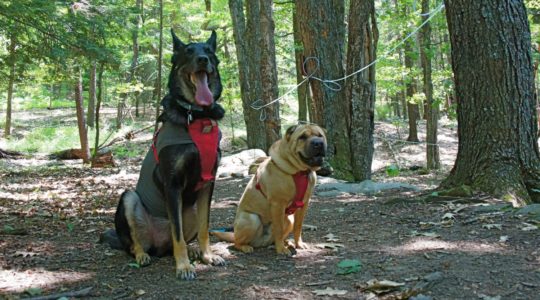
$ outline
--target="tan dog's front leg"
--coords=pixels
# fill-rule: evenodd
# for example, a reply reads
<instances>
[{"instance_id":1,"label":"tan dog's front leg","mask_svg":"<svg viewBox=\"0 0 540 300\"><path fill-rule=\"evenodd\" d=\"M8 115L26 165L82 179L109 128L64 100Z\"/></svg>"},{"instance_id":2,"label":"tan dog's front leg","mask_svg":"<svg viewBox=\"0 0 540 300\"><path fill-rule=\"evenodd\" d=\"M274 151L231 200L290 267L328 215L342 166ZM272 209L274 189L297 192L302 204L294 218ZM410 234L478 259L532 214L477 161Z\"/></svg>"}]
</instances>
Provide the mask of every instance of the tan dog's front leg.
<instances>
[{"instance_id":1,"label":"tan dog's front leg","mask_svg":"<svg viewBox=\"0 0 540 300\"><path fill-rule=\"evenodd\" d=\"M304 207L300 209L297 210L294 215L293 236L294 236L295 248L300 249L308 249L307 244L303 242L302 237L302 227L306 211L307 211L307 203L305 203Z\"/></svg>"},{"instance_id":2,"label":"tan dog's front leg","mask_svg":"<svg viewBox=\"0 0 540 300\"><path fill-rule=\"evenodd\" d=\"M212 184L210 184L202 190L200 194L197 204L198 235L198 239L199 245L201 249L201 259L205 264L218 265L224 265L225 261L222 257L213 253L210 248L209 241L209 213L211 197L211 191L213 188Z\"/></svg>"},{"instance_id":3,"label":"tan dog's front leg","mask_svg":"<svg viewBox=\"0 0 540 300\"><path fill-rule=\"evenodd\" d=\"M284 242L285 236L285 223L284 225L285 217L285 208L281 205L279 200L271 201L271 209L272 225L271 223L272 230L276 251L278 254L282 254L290 256L292 254L290 250L286 247Z\"/></svg>"}]
</instances>

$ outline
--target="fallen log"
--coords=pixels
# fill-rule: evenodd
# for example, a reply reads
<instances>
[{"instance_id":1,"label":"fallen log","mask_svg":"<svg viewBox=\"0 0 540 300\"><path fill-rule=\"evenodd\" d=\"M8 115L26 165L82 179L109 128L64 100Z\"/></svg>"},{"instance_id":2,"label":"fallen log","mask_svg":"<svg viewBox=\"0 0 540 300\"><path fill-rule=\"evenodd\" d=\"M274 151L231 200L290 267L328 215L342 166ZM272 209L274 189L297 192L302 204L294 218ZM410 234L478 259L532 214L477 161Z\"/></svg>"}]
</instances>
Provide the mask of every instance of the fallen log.
<instances>
[{"instance_id":1,"label":"fallen log","mask_svg":"<svg viewBox=\"0 0 540 300\"><path fill-rule=\"evenodd\" d=\"M15 151L0 149L0 159L4 159L4 158L8 159L12 159L19 158L25 155L22 154L22 153Z\"/></svg>"}]
</instances>

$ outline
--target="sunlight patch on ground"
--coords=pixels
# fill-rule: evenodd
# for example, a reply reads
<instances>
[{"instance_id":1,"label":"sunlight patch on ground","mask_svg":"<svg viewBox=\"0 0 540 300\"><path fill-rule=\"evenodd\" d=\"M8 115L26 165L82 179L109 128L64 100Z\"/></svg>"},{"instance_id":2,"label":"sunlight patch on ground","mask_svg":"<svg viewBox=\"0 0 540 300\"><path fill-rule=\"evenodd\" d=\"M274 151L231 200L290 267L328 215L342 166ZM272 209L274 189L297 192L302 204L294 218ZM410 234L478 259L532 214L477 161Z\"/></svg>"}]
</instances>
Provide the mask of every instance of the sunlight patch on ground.
<instances>
[{"instance_id":1,"label":"sunlight patch on ground","mask_svg":"<svg viewBox=\"0 0 540 300\"><path fill-rule=\"evenodd\" d=\"M505 252L505 249L499 245L495 244L490 244L478 242L458 241L453 242L420 238L416 238L400 246L392 247L387 247L382 251L385 251L394 254L408 254L416 252L431 251L452 251L459 252L482 253L500 253Z\"/></svg>"},{"instance_id":2,"label":"sunlight patch on ground","mask_svg":"<svg viewBox=\"0 0 540 300\"><path fill-rule=\"evenodd\" d=\"M32 269L23 271L7 270L0 270L0 292L21 292L29 288L39 288L46 289L53 288L57 285L63 285L67 283L73 283L79 281L87 280L93 276L93 273L85 273L69 271L49 271L41 269Z\"/></svg>"}]
</instances>

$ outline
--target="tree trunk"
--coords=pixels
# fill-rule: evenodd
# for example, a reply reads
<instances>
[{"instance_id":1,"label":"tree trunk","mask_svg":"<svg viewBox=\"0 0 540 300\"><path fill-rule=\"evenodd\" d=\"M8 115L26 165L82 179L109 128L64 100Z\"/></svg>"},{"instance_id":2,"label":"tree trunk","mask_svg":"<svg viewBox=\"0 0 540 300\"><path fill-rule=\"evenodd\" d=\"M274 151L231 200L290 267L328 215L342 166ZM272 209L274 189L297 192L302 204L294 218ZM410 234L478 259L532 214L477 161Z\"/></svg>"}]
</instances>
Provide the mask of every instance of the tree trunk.
<instances>
[{"instance_id":1,"label":"tree trunk","mask_svg":"<svg viewBox=\"0 0 540 300\"><path fill-rule=\"evenodd\" d=\"M77 121L79 133L83 162L86 163L90 162L90 151L88 141L87 130L84 112L83 98L82 79L80 68L76 68L76 72L77 76L74 86L76 109Z\"/></svg>"},{"instance_id":2,"label":"tree trunk","mask_svg":"<svg viewBox=\"0 0 540 300\"><path fill-rule=\"evenodd\" d=\"M139 12L139 14L136 14L133 21L135 25L131 33L132 35L132 58L130 68L128 73L126 77L126 81L127 85L132 86L136 82L135 77L135 71L137 67L138 63L139 50L138 35L139 29L141 25L141 21L140 8L142 5L142 0L137 0L136 4L136 8ZM129 93L133 93L133 91L129 92L125 92L121 93L120 97L120 101L117 108L117 121L116 128L121 129L124 120L126 116L126 111L128 107L127 100ZM138 107L137 112L138 114Z\"/></svg>"},{"instance_id":3,"label":"tree trunk","mask_svg":"<svg viewBox=\"0 0 540 300\"><path fill-rule=\"evenodd\" d=\"M274 32L275 27L272 13L273 3L271 0L259 0L260 8L259 23L261 34L261 44L254 44L261 46L261 54L259 64L262 87L262 102L267 105L264 109L264 116L266 144L266 149L269 149L274 142L281 138L281 127L279 107L279 102L270 103L278 98L279 93L278 88L275 51Z\"/></svg>"},{"instance_id":4,"label":"tree trunk","mask_svg":"<svg viewBox=\"0 0 540 300\"><path fill-rule=\"evenodd\" d=\"M296 72L297 84L300 84L304 79L304 73L303 66L304 62L303 51L301 36L299 26L300 21L296 12L296 8L293 8L293 26L294 44L295 54ZM312 101L309 92L309 87L307 84L303 84L297 87L298 111L298 121L308 121L308 106L310 108L309 113L309 120L313 121Z\"/></svg>"},{"instance_id":5,"label":"tree trunk","mask_svg":"<svg viewBox=\"0 0 540 300\"><path fill-rule=\"evenodd\" d=\"M373 138L374 126L375 90L375 64L369 68L357 74L346 82L346 98L350 103L350 112L346 114L349 127L351 159L353 176L356 181L362 181L371 178L371 168L374 150L374 142ZM374 6L374 0L351 0L349 12L349 24L347 60L347 75L352 73L367 65L376 59L376 51L378 36Z\"/></svg>"},{"instance_id":6,"label":"tree trunk","mask_svg":"<svg viewBox=\"0 0 540 300\"><path fill-rule=\"evenodd\" d=\"M98 75L97 80L97 100L95 112L95 135L94 152L92 155L93 159L97 157L97 153L99 149L100 131L100 110L103 98L103 81L104 63L101 63L100 66Z\"/></svg>"},{"instance_id":7,"label":"tree trunk","mask_svg":"<svg viewBox=\"0 0 540 300\"><path fill-rule=\"evenodd\" d=\"M158 73L156 81L156 87L157 91L156 96L157 96L156 107L156 112L155 119L156 121L154 131L157 132L158 128L158 124L157 120L160 114L161 93L162 87L162 73L163 39L163 0L159 0L159 44L157 64Z\"/></svg>"},{"instance_id":8,"label":"tree trunk","mask_svg":"<svg viewBox=\"0 0 540 300\"><path fill-rule=\"evenodd\" d=\"M329 80L342 78L344 74L343 64L344 60L344 44L345 28L344 24L345 2L341 0L307 0L295 2L298 19L306 21L300 23L300 30L303 46L303 55L307 58L311 57L316 58L307 64L307 74L316 71L315 76ZM345 93L343 88L338 88L334 85L328 86L317 80L311 80L310 85L313 97L314 112L313 121L326 128L328 141L328 160L334 169L334 175L339 178L352 180L351 156L347 124L347 120L343 117L348 110L346 101L343 101Z\"/></svg>"},{"instance_id":9,"label":"tree trunk","mask_svg":"<svg viewBox=\"0 0 540 300\"><path fill-rule=\"evenodd\" d=\"M522 1L494 0L445 0L446 13L450 36L452 52L452 64L455 80L457 106L459 146L456 162L451 172L441 185L442 188L464 185L470 185L475 190L485 192L510 202L517 206L540 201L538 189L540 185L540 156L536 137L537 127L536 119L530 33L526 10Z\"/></svg>"},{"instance_id":10,"label":"tree trunk","mask_svg":"<svg viewBox=\"0 0 540 300\"><path fill-rule=\"evenodd\" d=\"M426 146L427 169L439 169L440 167L439 148L437 144L438 117L439 111L439 105L434 102L433 95L432 70L431 57L431 26L429 22L423 26L420 36L421 42L420 53L423 72L423 87L426 100L426 108L425 112L427 121ZM422 0L422 20L424 21L428 18L429 6L429 0Z\"/></svg>"},{"instance_id":11,"label":"tree trunk","mask_svg":"<svg viewBox=\"0 0 540 300\"><path fill-rule=\"evenodd\" d=\"M418 136L417 123L419 116L418 104L412 103L410 101L415 93L416 91L413 75L412 68L414 67L414 63L412 55L413 48L412 46L412 42L409 38L409 40L405 42L405 66L408 71L408 75L406 81L406 93L407 105L406 103L407 110L409 129L409 135L406 141L415 142L419 142Z\"/></svg>"},{"instance_id":12,"label":"tree trunk","mask_svg":"<svg viewBox=\"0 0 540 300\"><path fill-rule=\"evenodd\" d=\"M89 75L89 96L87 112L87 123L89 127L94 127L95 112L96 96L96 62L92 60Z\"/></svg>"},{"instance_id":13,"label":"tree trunk","mask_svg":"<svg viewBox=\"0 0 540 300\"><path fill-rule=\"evenodd\" d=\"M11 134L12 112L12 105L14 86L15 77L16 55L16 45L17 43L15 33L12 32L10 35L9 54L9 64L10 70L8 84L7 99L6 114L6 118L4 130L4 137L8 138Z\"/></svg>"},{"instance_id":14,"label":"tree trunk","mask_svg":"<svg viewBox=\"0 0 540 300\"><path fill-rule=\"evenodd\" d=\"M258 22L258 16L259 10L258 1L247 1L247 6L246 10L248 17L247 24L245 19L243 1L239 0L230 0L229 5L233 26L236 48L237 60L243 62L238 64L239 77L244 119L246 127L247 139L248 148L255 148L267 150L266 148L264 124L260 119L260 111L254 109L250 106L256 101L262 98L260 94L261 89L260 70L254 61L260 56L260 48L253 45L257 45L257 37L260 37ZM251 30L246 30L247 26Z\"/></svg>"}]
</instances>

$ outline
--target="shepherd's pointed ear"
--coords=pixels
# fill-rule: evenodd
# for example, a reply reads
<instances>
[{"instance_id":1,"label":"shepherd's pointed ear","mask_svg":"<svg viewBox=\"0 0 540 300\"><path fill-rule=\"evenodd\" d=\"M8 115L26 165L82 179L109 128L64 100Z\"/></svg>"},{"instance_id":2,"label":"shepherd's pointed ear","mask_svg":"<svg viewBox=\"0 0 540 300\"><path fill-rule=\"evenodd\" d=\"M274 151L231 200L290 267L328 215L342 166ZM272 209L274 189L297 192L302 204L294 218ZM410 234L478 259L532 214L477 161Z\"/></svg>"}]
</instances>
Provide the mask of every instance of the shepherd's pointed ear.
<instances>
[{"instance_id":1,"label":"shepherd's pointed ear","mask_svg":"<svg viewBox=\"0 0 540 300\"><path fill-rule=\"evenodd\" d=\"M177 37L172 28L171 29L171 33L173 41L173 50L175 51L179 51L185 47L185 44Z\"/></svg>"},{"instance_id":2,"label":"shepherd's pointed ear","mask_svg":"<svg viewBox=\"0 0 540 300\"><path fill-rule=\"evenodd\" d=\"M216 43L217 35L215 31L213 30L212 29L212 33L210 37L206 42L212 49L214 51L216 51Z\"/></svg>"}]
</instances>

